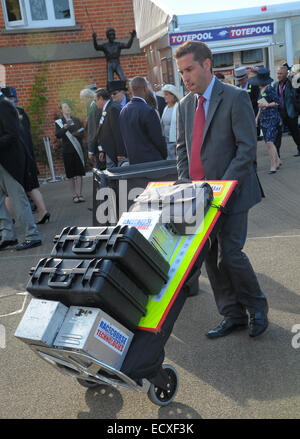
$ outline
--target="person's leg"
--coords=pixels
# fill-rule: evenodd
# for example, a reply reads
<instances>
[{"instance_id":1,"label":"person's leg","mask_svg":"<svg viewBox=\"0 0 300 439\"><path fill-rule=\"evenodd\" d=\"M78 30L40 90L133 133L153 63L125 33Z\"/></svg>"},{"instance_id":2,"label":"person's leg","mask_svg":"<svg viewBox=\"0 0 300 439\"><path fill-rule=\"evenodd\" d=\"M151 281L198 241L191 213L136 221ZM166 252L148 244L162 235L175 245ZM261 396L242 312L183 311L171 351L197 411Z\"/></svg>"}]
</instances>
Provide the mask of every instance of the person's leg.
<instances>
[{"instance_id":1,"label":"person's leg","mask_svg":"<svg viewBox=\"0 0 300 439\"><path fill-rule=\"evenodd\" d=\"M221 272L225 271L230 279L237 302L250 313L264 311L267 306L267 301L261 289L251 264L246 254L242 251L246 240L247 233L248 211L233 215L227 215L220 233L219 240L219 252L218 267Z\"/></svg>"},{"instance_id":2,"label":"person's leg","mask_svg":"<svg viewBox=\"0 0 300 439\"><path fill-rule=\"evenodd\" d=\"M36 189L33 189L29 192L28 193L31 198L37 207L38 211L38 221L42 220L45 215L46 215L47 211L42 195L39 189L38 188L34 188Z\"/></svg>"},{"instance_id":3,"label":"person's leg","mask_svg":"<svg viewBox=\"0 0 300 439\"><path fill-rule=\"evenodd\" d=\"M14 214L13 210L9 197L6 197L5 202L7 210L11 217L12 218L14 218Z\"/></svg>"},{"instance_id":4,"label":"person's leg","mask_svg":"<svg viewBox=\"0 0 300 439\"><path fill-rule=\"evenodd\" d=\"M41 239L36 225L34 220L29 202L23 186L19 183L2 167L1 171L3 174L5 181L6 190L6 194L10 199L15 215L16 220L24 230L25 240L31 241L32 240L39 240ZM6 213L9 215L6 208L5 206ZM16 237L15 233L12 234ZM10 222L12 223L11 217ZM5 205L5 199L4 202Z\"/></svg>"},{"instance_id":5,"label":"person's leg","mask_svg":"<svg viewBox=\"0 0 300 439\"><path fill-rule=\"evenodd\" d=\"M277 134L276 139L274 143L275 146L277 151L278 156L280 159L280 151L282 139L282 126L280 123L277 128Z\"/></svg>"},{"instance_id":6,"label":"person's leg","mask_svg":"<svg viewBox=\"0 0 300 439\"><path fill-rule=\"evenodd\" d=\"M270 171L268 171L272 173L276 171L280 164L280 160L278 156L277 150L273 142L267 140L266 145L267 146L270 160Z\"/></svg>"},{"instance_id":7,"label":"person's leg","mask_svg":"<svg viewBox=\"0 0 300 439\"><path fill-rule=\"evenodd\" d=\"M119 77L121 81L126 81L126 77L122 68L121 64L118 62L116 65L116 72Z\"/></svg>"},{"instance_id":8,"label":"person's leg","mask_svg":"<svg viewBox=\"0 0 300 439\"><path fill-rule=\"evenodd\" d=\"M205 265L209 280L213 291L216 304L219 312L222 316L236 320L247 321L247 316L245 308L239 302L236 292L230 278L228 271L224 265L220 268L218 261L219 261L220 245L221 236L219 231L216 239L207 254L205 261Z\"/></svg>"},{"instance_id":9,"label":"person's leg","mask_svg":"<svg viewBox=\"0 0 300 439\"><path fill-rule=\"evenodd\" d=\"M17 238L16 232L14 226L11 215L9 213L6 206L6 194L1 186L1 181L2 179L0 175L0 236L0 241L1 243L5 241L15 241Z\"/></svg>"},{"instance_id":10,"label":"person's leg","mask_svg":"<svg viewBox=\"0 0 300 439\"><path fill-rule=\"evenodd\" d=\"M73 201L74 203L78 203L79 202L78 197L78 195L75 188L75 180L73 176L72 178L68 178L68 182L70 189L72 193Z\"/></svg>"},{"instance_id":11,"label":"person's leg","mask_svg":"<svg viewBox=\"0 0 300 439\"><path fill-rule=\"evenodd\" d=\"M82 176L77 176L75 182L75 191L78 197L79 202L80 201L84 201L84 198L82 196L82 180L83 182Z\"/></svg>"},{"instance_id":12,"label":"person's leg","mask_svg":"<svg viewBox=\"0 0 300 439\"><path fill-rule=\"evenodd\" d=\"M298 117L294 118L291 118L287 117L286 120L286 124L288 127L290 131L292 137L297 146L298 153L300 153L300 130L298 126Z\"/></svg>"}]
</instances>

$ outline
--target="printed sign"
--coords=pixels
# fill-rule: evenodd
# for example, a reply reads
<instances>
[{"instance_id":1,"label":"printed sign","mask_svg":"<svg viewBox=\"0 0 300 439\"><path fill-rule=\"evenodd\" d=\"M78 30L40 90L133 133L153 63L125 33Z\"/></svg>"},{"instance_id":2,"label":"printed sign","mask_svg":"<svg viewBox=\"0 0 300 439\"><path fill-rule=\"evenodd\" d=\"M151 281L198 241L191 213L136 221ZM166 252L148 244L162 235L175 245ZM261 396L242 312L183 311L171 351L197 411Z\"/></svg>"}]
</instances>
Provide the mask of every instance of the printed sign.
<instances>
[{"instance_id":1,"label":"printed sign","mask_svg":"<svg viewBox=\"0 0 300 439\"><path fill-rule=\"evenodd\" d=\"M211 42L223 40L227 40L241 38L246 38L259 36L272 35L274 34L274 22L270 22L264 23L236 26L229 27L197 31L184 32L180 33L169 33L169 42L171 46L179 45L187 41L194 41Z\"/></svg>"},{"instance_id":2,"label":"printed sign","mask_svg":"<svg viewBox=\"0 0 300 439\"><path fill-rule=\"evenodd\" d=\"M103 318L102 318L99 323L98 327L95 332L94 337L102 342L111 348L116 352L121 355L122 355L125 349L128 340L128 336L119 329Z\"/></svg>"}]
</instances>

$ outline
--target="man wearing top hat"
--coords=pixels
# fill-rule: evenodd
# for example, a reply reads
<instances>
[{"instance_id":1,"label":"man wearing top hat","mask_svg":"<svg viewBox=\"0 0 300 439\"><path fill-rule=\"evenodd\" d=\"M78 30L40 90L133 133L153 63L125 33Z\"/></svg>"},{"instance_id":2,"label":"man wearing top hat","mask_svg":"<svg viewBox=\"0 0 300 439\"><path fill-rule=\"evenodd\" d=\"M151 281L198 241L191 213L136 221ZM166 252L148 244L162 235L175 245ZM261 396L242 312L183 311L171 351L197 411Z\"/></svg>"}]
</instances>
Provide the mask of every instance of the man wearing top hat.
<instances>
[{"instance_id":1,"label":"man wearing top hat","mask_svg":"<svg viewBox=\"0 0 300 439\"><path fill-rule=\"evenodd\" d=\"M248 94L250 98L255 115L256 117L259 110L257 100L258 102L259 91L259 87L251 84L249 83L249 79L247 71L245 67L238 67L234 69L234 78L238 87L246 91ZM259 137L260 133L260 128L258 125L257 130L257 137Z\"/></svg>"},{"instance_id":2,"label":"man wearing top hat","mask_svg":"<svg viewBox=\"0 0 300 439\"><path fill-rule=\"evenodd\" d=\"M109 92L113 101L118 104L123 108L130 100L129 96L125 92L129 90L126 87L126 81L116 80L112 81L107 82L107 89Z\"/></svg>"}]
</instances>

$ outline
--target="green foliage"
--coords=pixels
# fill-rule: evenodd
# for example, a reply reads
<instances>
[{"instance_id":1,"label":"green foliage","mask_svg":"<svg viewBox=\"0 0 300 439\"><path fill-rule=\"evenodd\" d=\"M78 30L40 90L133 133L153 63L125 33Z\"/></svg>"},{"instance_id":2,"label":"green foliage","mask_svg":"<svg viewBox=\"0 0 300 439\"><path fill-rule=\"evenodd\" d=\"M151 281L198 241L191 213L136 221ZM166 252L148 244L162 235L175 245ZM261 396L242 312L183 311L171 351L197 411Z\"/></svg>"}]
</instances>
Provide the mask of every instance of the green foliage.
<instances>
[{"instance_id":1,"label":"green foliage","mask_svg":"<svg viewBox=\"0 0 300 439\"><path fill-rule=\"evenodd\" d=\"M40 66L40 67L37 73L34 77L34 80L31 87L29 104L27 110L30 119L31 127L31 132L33 140L35 156L37 160L43 163L47 163L47 158L42 137L44 133L44 126L46 111L46 105L48 101L47 96L46 98L47 88L46 86L48 67L44 64Z\"/></svg>"}]
</instances>

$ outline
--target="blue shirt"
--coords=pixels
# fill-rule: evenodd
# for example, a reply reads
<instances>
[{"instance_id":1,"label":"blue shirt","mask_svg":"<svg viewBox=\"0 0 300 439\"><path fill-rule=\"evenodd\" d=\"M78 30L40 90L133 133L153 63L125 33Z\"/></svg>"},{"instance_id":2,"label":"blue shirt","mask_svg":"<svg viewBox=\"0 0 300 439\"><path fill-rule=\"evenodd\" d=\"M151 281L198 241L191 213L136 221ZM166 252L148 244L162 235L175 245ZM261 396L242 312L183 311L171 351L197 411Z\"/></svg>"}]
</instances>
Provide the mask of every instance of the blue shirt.
<instances>
[{"instance_id":1,"label":"blue shirt","mask_svg":"<svg viewBox=\"0 0 300 439\"><path fill-rule=\"evenodd\" d=\"M207 116L208 110L210 102L212 91L215 81L215 77L214 75L210 83L206 89L202 96L206 99L205 100L203 103L205 114L205 119ZM202 95L197 94L197 98L198 97Z\"/></svg>"}]
</instances>

